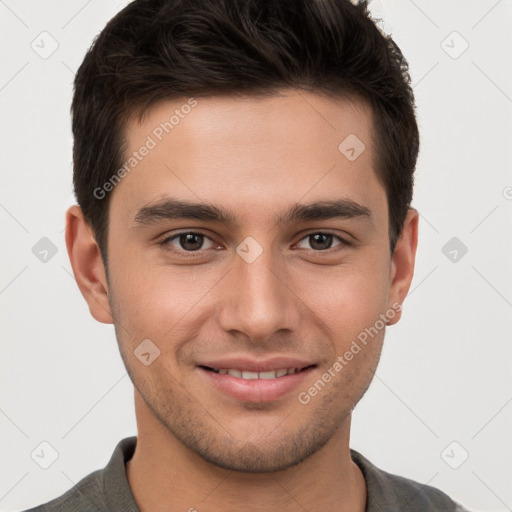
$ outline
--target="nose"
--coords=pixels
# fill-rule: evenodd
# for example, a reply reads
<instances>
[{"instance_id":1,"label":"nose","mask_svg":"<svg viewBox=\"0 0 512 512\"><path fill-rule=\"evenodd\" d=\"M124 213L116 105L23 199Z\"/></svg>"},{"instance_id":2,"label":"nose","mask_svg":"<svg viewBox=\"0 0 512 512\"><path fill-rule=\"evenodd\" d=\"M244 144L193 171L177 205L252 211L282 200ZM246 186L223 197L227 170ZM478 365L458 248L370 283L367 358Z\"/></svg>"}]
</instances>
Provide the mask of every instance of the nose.
<instances>
[{"instance_id":1,"label":"nose","mask_svg":"<svg viewBox=\"0 0 512 512\"><path fill-rule=\"evenodd\" d=\"M252 341L266 341L280 331L296 331L300 328L301 310L303 306L301 299L293 292L293 285L289 272L285 271L284 266L272 261L273 257L270 250L266 250L255 261L249 262L237 256L232 270L223 284L223 294L219 316L219 321L221 328L230 333L243 333Z\"/></svg>"}]
</instances>

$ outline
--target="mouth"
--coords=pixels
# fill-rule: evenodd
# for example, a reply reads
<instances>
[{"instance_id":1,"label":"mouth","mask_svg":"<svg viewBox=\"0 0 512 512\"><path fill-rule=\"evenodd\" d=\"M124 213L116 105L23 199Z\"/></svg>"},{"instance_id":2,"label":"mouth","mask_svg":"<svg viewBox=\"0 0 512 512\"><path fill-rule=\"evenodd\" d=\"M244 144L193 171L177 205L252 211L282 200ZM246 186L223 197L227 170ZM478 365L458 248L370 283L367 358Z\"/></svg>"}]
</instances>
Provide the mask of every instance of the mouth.
<instances>
[{"instance_id":1,"label":"mouth","mask_svg":"<svg viewBox=\"0 0 512 512\"><path fill-rule=\"evenodd\" d=\"M316 365L310 365L303 367L282 368L273 370L261 371L260 372L233 368L214 368L202 365L200 365L201 368L221 375L229 375L233 377L248 380L253 380L257 379L268 380L285 377L286 376L295 374L315 366Z\"/></svg>"},{"instance_id":2,"label":"mouth","mask_svg":"<svg viewBox=\"0 0 512 512\"><path fill-rule=\"evenodd\" d=\"M295 361L288 363L259 365L255 364L214 364L210 365L202 364L196 367L205 386L216 394L219 392L224 396L239 402L272 402L282 399L289 399L295 389L298 393L299 386L304 387L304 381L318 365L301 363Z\"/></svg>"}]
</instances>

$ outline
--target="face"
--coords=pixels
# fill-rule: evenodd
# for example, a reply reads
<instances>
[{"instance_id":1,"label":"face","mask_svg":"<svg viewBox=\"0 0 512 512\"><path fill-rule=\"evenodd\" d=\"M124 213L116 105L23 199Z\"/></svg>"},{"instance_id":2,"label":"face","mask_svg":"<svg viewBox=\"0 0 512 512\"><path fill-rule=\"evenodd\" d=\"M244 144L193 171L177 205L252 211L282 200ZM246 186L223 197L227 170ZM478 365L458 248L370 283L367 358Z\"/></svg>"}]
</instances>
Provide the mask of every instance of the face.
<instances>
[{"instance_id":1,"label":"face","mask_svg":"<svg viewBox=\"0 0 512 512\"><path fill-rule=\"evenodd\" d=\"M327 98L293 90L285 90L269 98L201 98L160 103L151 109L140 123L134 120L127 127L128 155L138 150L140 159L112 190L109 214L108 255L109 259L108 304L115 325L121 356L147 411L177 440L207 461L226 468L245 471L272 471L298 464L348 428L351 411L367 389L377 365L384 335L385 318L392 324L400 317L397 307L412 276L400 277L399 263L389 253L387 193L376 175L371 111L363 102ZM163 125L178 110L172 125Z\"/></svg>"}]
</instances>

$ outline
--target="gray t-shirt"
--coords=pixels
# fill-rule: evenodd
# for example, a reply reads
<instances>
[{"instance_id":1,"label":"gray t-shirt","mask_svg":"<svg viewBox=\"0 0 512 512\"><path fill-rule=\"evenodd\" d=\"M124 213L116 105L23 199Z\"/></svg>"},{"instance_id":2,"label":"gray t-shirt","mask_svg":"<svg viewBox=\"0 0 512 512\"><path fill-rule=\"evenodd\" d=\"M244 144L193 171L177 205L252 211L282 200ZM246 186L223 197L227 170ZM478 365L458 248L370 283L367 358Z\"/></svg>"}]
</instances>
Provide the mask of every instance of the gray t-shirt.
<instances>
[{"instance_id":1,"label":"gray t-shirt","mask_svg":"<svg viewBox=\"0 0 512 512\"><path fill-rule=\"evenodd\" d=\"M121 440L116 447L110 460L104 469L94 471L61 496L47 503L24 512L140 512L135 502L126 477L125 464L134 454L137 439L135 435ZM468 511L439 490L380 470L355 450L351 450L351 457L361 470L365 478L367 487L367 501L366 512L396 512L400 511L431 512L437 511L464 512Z\"/></svg>"}]
</instances>

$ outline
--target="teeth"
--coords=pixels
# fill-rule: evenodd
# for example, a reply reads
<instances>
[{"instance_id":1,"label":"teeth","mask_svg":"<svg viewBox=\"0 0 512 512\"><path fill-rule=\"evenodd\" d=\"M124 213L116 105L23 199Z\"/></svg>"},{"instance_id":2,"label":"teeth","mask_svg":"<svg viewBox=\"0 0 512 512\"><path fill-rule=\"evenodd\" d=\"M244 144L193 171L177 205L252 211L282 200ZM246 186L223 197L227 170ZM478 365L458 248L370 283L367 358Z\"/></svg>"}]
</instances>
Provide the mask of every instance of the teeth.
<instances>
[{"instance_id":1,"label":"teeth","mask_svg":"<svg viewBox=\"0 0 512 512\"><path fill-rule=\"evenodd\" d=\"M296 368L292 368L288 369L285 368L272 371L255 372L251 371L242 371L235 369L214 369L215 372L223 375L227 374L231 376L248 380L259 379L272 379L277 378L296 373L298 371Z\"/></svg>"}]
</instances>

